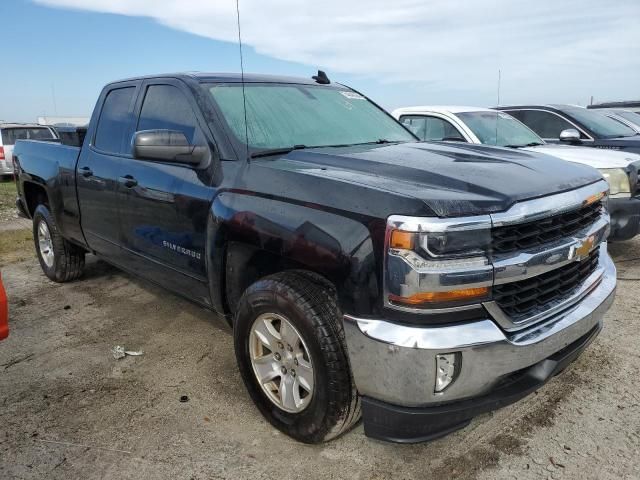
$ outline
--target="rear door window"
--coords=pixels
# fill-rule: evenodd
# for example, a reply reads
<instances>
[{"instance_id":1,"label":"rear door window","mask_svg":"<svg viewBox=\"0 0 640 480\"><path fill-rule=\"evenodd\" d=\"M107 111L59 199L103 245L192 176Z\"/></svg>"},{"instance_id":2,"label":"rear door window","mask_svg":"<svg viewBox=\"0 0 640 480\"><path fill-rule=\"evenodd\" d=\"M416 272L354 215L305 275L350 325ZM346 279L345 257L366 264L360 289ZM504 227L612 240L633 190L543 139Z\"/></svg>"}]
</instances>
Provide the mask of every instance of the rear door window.
<instances>
[{"instance_id":1,"label":"rear door window","mask_svg":"<svg viewBox=\"0 0 640 480\"><path fill-rule=\"evenodd\" d=\"M15 127L13 128L3 128L1 131L2 141L3 145L14 145L17 140L50 140L56 138L49 128L28 127Z\"/></svg>"},{"instance_id":2,"label":"rear door window","mask_svg":"<svg viewBox=\"0 0 640 480\"><path fill-rule=\"evenodd\" d=\"M128 153L129 149L130 138L127 138L130 129L132 117L132 101L134 97L135 87L128 87L111 90L106 96L97 126L94 144L96 148L107 153L112 153L119 154Z\"/></svg>"},{"instance_id":3,"label":"rear door window","mask_svg":"<svg viewBox=\"0 0 640 480\"><path fill-rule=\"evenodd\" d=\"M429 141L458 140L465 141L465 139L455 126L448 121L437 117L427 116L402 116L400 121L422 140Z\"/></svg>"}]
</instances>

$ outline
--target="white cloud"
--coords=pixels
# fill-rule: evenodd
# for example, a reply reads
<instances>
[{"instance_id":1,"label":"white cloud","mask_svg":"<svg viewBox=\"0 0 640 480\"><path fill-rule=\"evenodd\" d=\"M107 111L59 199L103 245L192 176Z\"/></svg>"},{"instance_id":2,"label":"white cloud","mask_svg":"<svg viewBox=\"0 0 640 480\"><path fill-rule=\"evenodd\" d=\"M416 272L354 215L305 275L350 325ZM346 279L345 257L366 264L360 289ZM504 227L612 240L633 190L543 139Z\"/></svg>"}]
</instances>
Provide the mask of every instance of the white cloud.
<instances>
[{"instance_id":1,"label":"white cloud","mask_svg":"<svg viewBox=\"0 0 640 480\"><path fill-rule=\"evenodd\" d=\"M636 0L605 2L598 0L540 0L536 1L488 0L474 2L455 0L322 0L240 0L243 42L262 54L280 59L324 67L332 73L341 72L375 77L385 83L409 82L423 91L457 93L466 98L495 98L497 71L501 67L503 79L503 99L507 101L576 101L592 94L598 97L615 98L639 96L640 74L640 2ZM152 18L169 27L222 41L237 42L235 0L34 0L45 5Z\"/></svg>"}]
</instances>

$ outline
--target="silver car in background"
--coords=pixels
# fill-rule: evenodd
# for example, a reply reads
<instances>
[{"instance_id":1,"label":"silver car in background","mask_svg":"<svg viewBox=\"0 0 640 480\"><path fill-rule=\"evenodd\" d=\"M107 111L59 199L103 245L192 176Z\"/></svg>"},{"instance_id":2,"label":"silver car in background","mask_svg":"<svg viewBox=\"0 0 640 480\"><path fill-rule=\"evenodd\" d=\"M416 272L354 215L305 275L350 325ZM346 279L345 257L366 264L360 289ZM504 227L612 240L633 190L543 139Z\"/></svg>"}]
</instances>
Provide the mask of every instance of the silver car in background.
<instances>
[{"instance_id":1,"label":"silver car in background","mask_svg":"<svg viewBox=\"0 0 640 480\"><path fill-rule=\"evenodd\" d=\"M0 176L4 176L13 175L14 171L13 165L12 154L14 145L17 140L32 140L55 141L59 139L58 135L53 128L46 126L35 124L5 123L0 123Z\"/></svg>"}]
</instances>

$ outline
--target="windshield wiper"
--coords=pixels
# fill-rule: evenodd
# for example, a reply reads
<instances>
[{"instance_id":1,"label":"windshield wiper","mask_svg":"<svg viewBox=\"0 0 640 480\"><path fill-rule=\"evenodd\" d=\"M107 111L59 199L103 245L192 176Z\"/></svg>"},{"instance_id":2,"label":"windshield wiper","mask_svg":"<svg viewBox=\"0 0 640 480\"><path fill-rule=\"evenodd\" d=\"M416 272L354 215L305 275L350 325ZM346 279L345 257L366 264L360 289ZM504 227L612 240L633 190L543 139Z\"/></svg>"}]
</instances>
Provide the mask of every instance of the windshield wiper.
<instances>
[{"instance_id":1,"label":"windshield wiper","mask_svg":"<svg viewBox=\"0 0 640 480\"><path fill-rule=\"evenodd\" d=\"M254 152L250 154L250 158L266 157L267 156L287 154L294 150L299 150L303 149L308 148L306 145L298 144L293 146L287 147L276 148L261 150Z\"/></svg>"},{"instance_id":2,"label":"windshield wiper","mask_svg":"<svg viewBox=\"0 0 640 480\"><path fill-rule=\"evenodd\" d=\"M375 141L358 143L348 144L322 145L309 146L302 144L297 144L293 146L261 150L256 151L250 154L250 158L265 157L275 155L281 155L289 153L294 150L299 150L313 148L329 148L346 147L362 145L402 143L402 141L393 141L385 139L379 139Z\"/></svg>"},{"instance_id":3,"label":"windshield wiper","mask_svg":"<svg viewBox=\"0 0 640 480\"><path fill-rule=\"evenodd\" d=\"M365 145L384 144L392 144L405 143L405 141L401 140L397 140L393 141L386 139L381 138L375 141L365 142L355 143L351 144L335 145L331 145L334 147L339 146L341 147Z\"/></svg>"},{"instance_id":4,"label":"windshield wiper","mask_svg":"<svg viewBox=\"0 0 640 480\"><path fill-rule=\"evenodd\" d=\"M542 143L536 142L531 142L527 144L512 145L514 144L504 145L504 147L509 148L521 148L537 146L543 145Z\"/></svg>"}]
</instances>

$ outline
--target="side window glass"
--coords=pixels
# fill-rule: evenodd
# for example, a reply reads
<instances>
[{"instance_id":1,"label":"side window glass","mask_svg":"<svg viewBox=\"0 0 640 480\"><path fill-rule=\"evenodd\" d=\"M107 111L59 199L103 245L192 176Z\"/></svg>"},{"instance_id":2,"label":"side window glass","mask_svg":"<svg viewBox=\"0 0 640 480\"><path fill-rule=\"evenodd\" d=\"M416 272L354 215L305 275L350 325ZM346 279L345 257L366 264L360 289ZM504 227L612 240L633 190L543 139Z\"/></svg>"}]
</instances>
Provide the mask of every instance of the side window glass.
<instances>
[{"instance_id":1,"label":"side window glass","mask_svg":"<svg viewBox=\"0 0 640 480\"><path fill-rule=\"evenodd\" d=\"M575 127L559 116L549 112L534 110L522 110L518 111L509 112L539 135L540 137L548 139L558 139L563 130Z\"/></svg>"},{"instance_id":2,"label":"side window glass","mask_svg":"<svg viewBox=\"0 0 640 480\"><path fill-rule=\"evenodd\" d=\"M401 116L399 120L421 140L425 140L426 134L426 118L422 116Z\"/></svg>"},{"instance_id":3,"label":"side window glass","mask_svg":"<svg viewBox=\"0 0 640 480\"><path fill-rule=\"evenodd\" d=\"M135 87L126 87L112 90L106 96L99 118L96 133L94 145L97 149L111 153L123 153L126 145L128 149L128 138L126 138L131 119L130 112L131 103L135 92Z\"/></svg>"},{"instance_id":4,"label":"side window glass","mask_svg":"<svg viewBox=\"0 0 640 480\"><path fill-rule=\"evenodd\" d=\"M435 117L427 117L426 128L426 140L431 141L456 140L460 140L464 141L463 137L457 129L448 121Z\"/></svg>"},{"instance_id":5,"label":"side window glass","mask_svg":"<svg viewBox=\"0 0 640 480\"><path fill-rule=\"evenodd\" d=\"M176 87L169 85L150 85L147 90L138 122L137 131L158 129L180 131L185 135L190 144L204 145L204 139L197 125L196 117L185 95Z\"/></svg>"}]
</instances>

